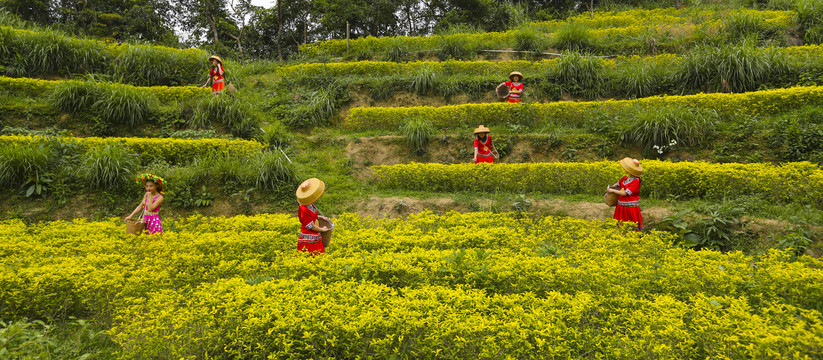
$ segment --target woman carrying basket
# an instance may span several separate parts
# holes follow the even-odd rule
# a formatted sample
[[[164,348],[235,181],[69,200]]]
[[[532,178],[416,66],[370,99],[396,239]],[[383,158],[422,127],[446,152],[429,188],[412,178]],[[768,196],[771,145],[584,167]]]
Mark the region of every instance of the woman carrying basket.
[[[509,94],[506,100],[511,103],[519,103],[521,100],[521,95],[524,89],[524,85],[520,82],[523,80],[523,75],[519,72],[515,71],[510,73],[509,77],[510,81],[504,82],[504,85],[509,88]]]
[[[637,224],[636,231],[640,231],[644,230],[643,222],[641,212],[639,206],[639,195],[641,183],[641,177],[643,170],[639,160],[626,157],[619,162],[627,175],[622,177],[615,185],[620,188],[618,189],[611,187],[607,188],[607,192],[618,194],[618,199],[613,218],[622,222],[625,221],[635,222]]]
[[[160,177],[150,173],[143,174],[136,179],[136,183],[141,183],[146,191],[141,201],[135,210],[124,219],[129,220],[142,209],[143,213],[142,217],[145,225],[146,232],[149,234],[161,234],[163,230],[161,221],[159,217],[159,210],[164,200],[163,191],[165,187],[165,181]]]
[[[325,183],[317,178],[312,178],[303,182],[298,188],[296,192],[297,199],[300,205],[298,211],[298,217],[301,225],[297,247],[298,251],[306,251],[313,254],[324,253],[325,249],[321,233],[325,233],[331,230],[329,227],[321,226],[316,223],[319,218],[331,224],[330,220],[324,216],[320,215],[318,209],[313,203],[323,195],[325,188]]]
[[[213,95],[222,93],[224,88],[224,84],[225,72],[222,62],[221,58],[217,56],[211,56],[209,59],[212,65],[209,75],[209,79],[207,81],[202,87],[206,87],[211,82]]]
[[[493,158],[499,158],[498,152],[494,146],[491,138],[488,134],[490,133],[490,129],[481,124],[473,133],[477,137],[474,141],[474,163],[494,163]]]

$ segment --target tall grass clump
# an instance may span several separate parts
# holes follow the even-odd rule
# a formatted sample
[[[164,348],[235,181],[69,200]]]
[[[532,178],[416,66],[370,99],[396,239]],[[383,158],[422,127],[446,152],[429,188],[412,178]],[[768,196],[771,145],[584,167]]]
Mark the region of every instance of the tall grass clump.
[[[768,26],[765,17],[751,12],[733,12],[722,20],[723,25],[727,39],[733,41],[737,41],[752,37],[756,37],[760,40],[778,39],[779,31],[772,27]]]
[[[194,109],[189,125],[196,128],[205,128],[215,123],[220,124],[227,130],[240,137],[248,138],[254,135],[254,131],[249,131],[256,129],[259,125],[259,121],[255,116],[251,105],[237,96],[230,93],[225,93],[218,96],[211,96],[204,98],[198,103]]]
[[[249,166],[249,159],[244,157],[239,157],[224,153],[212,152],[195,158],[191,165],[192,173],[192,181],[221,186],[235,186],[246,184],[250,184],[256,170]]]
[[[126,45],[126,48],[119,53],[115,60],[112,75],[126,83],[144,86],[176,86],[201,83],[205,81],[208,70],[207,60],[208,56],[205,52],[196,49],[180,50],[156,46],[136,45]],[[226,65],[226,72],[229,77],[231,68]]]
[[[43,143],[29,143],[25,144],[15,143],[0,144],[0,183],[4,186],[18,186],[27,182],[31,178],[38,178],[47,173],[56,162],[55,155],[51,147]]]
[[[606,82],[605,69],[605,65],[603,60],[599,58],[581,55],[580,53],[572,52],[561,56],[558,63],[558,76],[562,83],[566,91],[572,94],[579,94],[591,99],[598,97],[606,92],[605,86]]]
[[[403,126],[401,130],[405,140],[406,144],[415,150],[419,154],[425,153],[427,146],[435,132],[434,126],[430,120],[422,117],[415,117],[406,122]]]
[[[708,88],[709,90],[739,92],[752,91],[765,84],[788,72],[789,68],[787,57],[772,48],[758,48],[750,40],[738,45],[714,46],[698,46],[686,53],[676,75],[679,82],[685,89],[695,89]]]
[[[457,35],[447,35],[438,37],[437,44],[439,50],[436,52],[436,56],[442,61],[451,59],[458,60],[473,60],[477,52],[477,44],[468,37]]]
[[[614,92],[623,92],[627,98],[634,98],[645,97],[659,94],[661,89],[666,87],[673,73],[670,71],[665,63],[642,61],[645,59],[639,58],[631,58],[616,68],[616,75],[613,79],[614,83],[612,86]]]
[[[550,46],[557,49],[571,51],[583,51],[592,49],[594,46],[594,42],[589,29],[583,24],[576,22],[569,22],[560,27],[555,33],[550,42]]]
[[[56,108],[61,111],[71,113],[77,113],[91,110],[93,106],[99,99],[99,92],[98,85],[91,81],[62,81],[55,85],[46,95],[49,102]]]
[[[719,115],[714,111],[709,111],[694,109],[689,107],[672,105],[657,108],[652,111],[642,108],[633,109],[630,118],[621,124],[620,137],[623,142],[642,146],[648,155],[655,155],[653,149],[655,145],[661,146],[671,144],[673,141],[684,146],[696,146],[704,144],[713,136],[716,125],[719,121]]]
[[[415,74],[413,74],[410,83],[410,91],[422,95],[434,90],[437,85],[437,72],[427,65],[424,65],[419,68]]]
[[[292,163],[288,161],[280,150],[276,150],[264,151],[254,156],[251,162],[255,171],[255,188],[270,190],[279,188],[287,184],[289,189],[291,189],[291,185],[295,184],[297,180],[295,167]]]
[[[514,36],[515,46],[515,50],[535,54],[540,54],[545,51],[548,45],[548,42],[545,36],[540,32],[531,28],[525,28],[515,32]]]
[[[794,21],[799,24],[804,34],[804,41],[808,44],[818,44],[823,43],[823,0],[796,0],[795,16]]]
[[[129,152],[126,147],[111,145],[91,147],[87,152],[86,152],[79,170],[80,176],[84,179],[84,183],[90,188],[116,188],[128,183],[133,175],[138,164],[138,155]]]
[[[393,37],[389,43],[383,57],[386,61],[399,62],[408,61],[410,54],[408,46],[403,38],[399,37]]]
[[[270,149],[286,147],[293,140],[294,136],[284,124],[276,120],[271,122],[267,125],[262,127],[261,132],[257,137],[258,141],[264,144]]]
[[[131,86],[115,84],[106,84],[98,87],[99,91],[98,99],[93,105],[93,109],[95,113],[110,122],[120,124],[132,126],[139,125],[153,113],[159,107],[159,102],[156,96],[152,93],[137,89]]]

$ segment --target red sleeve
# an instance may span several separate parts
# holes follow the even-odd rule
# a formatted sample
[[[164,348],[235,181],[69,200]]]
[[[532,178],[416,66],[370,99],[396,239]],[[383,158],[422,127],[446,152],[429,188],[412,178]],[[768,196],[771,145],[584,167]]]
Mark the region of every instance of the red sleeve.
[[[480,143],[479,139],[475,138],[474,143],[474,148],[478,148],[479,149],[481,145],[481,141]]]
[[[493,145],[492,138],[490,135],[487,135],[489,147],[491,147]]]
[[[625,186],[625,188],[629,193],[630,191],[630,196],[638,195],[639,194],[640,186],[640,179],[636,179],[631,182]]]
[[[308,210],[308,209],[305,205],[301,205],[299,208],[298,213],[298,217],[301,224],[301,226],[305,226],[315,221],[317,218],[316,214]]]
[[[507,81],[506,80],[505,85],[511,87],[513,84],[513,82],[511,81]]]

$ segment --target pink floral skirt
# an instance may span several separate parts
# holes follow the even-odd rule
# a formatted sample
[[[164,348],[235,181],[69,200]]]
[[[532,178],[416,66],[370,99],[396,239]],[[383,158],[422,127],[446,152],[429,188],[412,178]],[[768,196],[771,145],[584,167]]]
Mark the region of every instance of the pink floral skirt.
[[[146,226],[146,232],[149,234],[158,234],[162,233],[162,224],[160,219],[158,215],[144,215],[144,219]]]

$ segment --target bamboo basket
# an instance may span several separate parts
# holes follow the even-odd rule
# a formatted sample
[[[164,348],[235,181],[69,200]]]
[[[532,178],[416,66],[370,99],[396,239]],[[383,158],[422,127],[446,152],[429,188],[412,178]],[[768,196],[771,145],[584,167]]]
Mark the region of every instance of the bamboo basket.
[[[333,233],[334,225],[331,221],[328,221],[324,219],[318,218],[317,221],[319,226],[329,228],[330,230],[326,232],[321,232],[320,234],[324,248],[328,247],[332,238]]]

